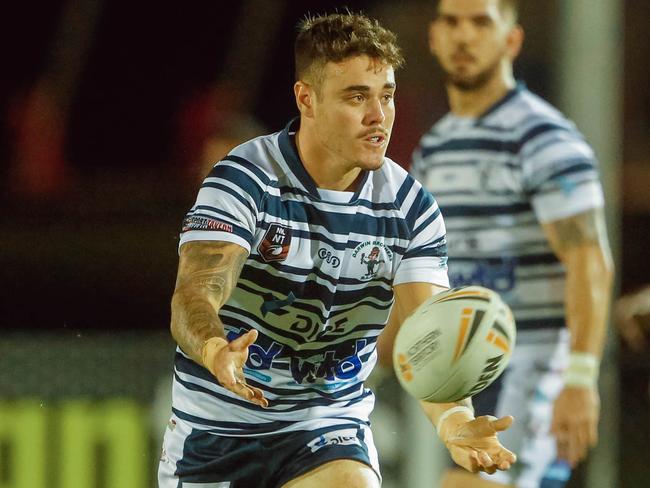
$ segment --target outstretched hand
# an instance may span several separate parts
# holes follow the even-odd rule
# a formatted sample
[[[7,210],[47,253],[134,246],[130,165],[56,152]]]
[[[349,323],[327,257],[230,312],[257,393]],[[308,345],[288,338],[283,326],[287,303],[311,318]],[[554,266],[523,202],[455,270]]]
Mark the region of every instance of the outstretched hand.
[[[516,455],[501,445],[497,437],[497,433],[508,429],[514,420],[512,416],[506,416],[498,419],[491,416],[481,416],[472,420],[463,419],[462,421],[454,423],[453,417],[449,418],[440,435],[451,455],[452,459],[460,466],[469,471],[475,473],[481,471],[491,474],[498,470],[508,470],[516,460]]]
[[[243,368],[248,356],[248,347],[254,343],[258,336],[258,332],[252,329],[231,342],[220,339],[212,343],[208,342],[204,347],[203,358],[204,364],[217,379],[222,386],[237,395],[251,402],[264,407],[268,407],[268,401],[261,390],[247,384],[243,372]]]
[[[589,448],[596,446],[598,439],[598,424],[600,408],[599,396],[596,390],[588,388],[566,386],[554,402],[553,419],[551,429],[557,440],[558,457],[567,461],[573,467],[586,458]]]

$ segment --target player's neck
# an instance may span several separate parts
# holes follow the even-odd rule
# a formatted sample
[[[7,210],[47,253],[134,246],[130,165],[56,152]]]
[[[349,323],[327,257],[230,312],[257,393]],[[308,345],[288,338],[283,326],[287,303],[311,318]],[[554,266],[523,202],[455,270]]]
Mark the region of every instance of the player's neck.
[[[447,84],[447,91],[451,110],[455,115],[463,117],[479,117],[484,113],[493,105],[503,98],[516,84],[514,77],[510,74],[504,74],[500,73],[480,87],[470,90],[462,90],[451,84]]]
[[[296,134],[295,139],[299,157],[302,162],[305,169],[316,185],[317,188],[339,191],[355,191],[361,170],[360,168],[348,167],[338,158],[321,145],[314,143],[317,139],[309,134],[307,129],[301,128]]]

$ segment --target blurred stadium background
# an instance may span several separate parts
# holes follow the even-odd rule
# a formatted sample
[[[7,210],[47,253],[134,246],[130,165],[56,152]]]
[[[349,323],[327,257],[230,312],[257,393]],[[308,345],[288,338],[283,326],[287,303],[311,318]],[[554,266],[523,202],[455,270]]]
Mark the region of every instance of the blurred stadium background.
[[[186,5],[112,0],[54,0],[5,4],[0,24],[2,71],[0,78],[0,181],[2,187],[0,225],[0,488],[153,488],[161,435],[169,412],[168,386],[174,347],[168,333],[169,305],[176,271],[178,227],[208,164],[244,138],[281,129],[296,112],[292,96],[292,43],[296,22],[307,13],[329,12],[345,6],[371,14],[398,33],[407,58],[407,67],[398,74],[398,115],[389,155],[405,165],[418,138],[446,108],[442,80],[427,51],[426,30],[432,7],[428,1],[334,1],[244,0],[228,3],[197,0]],[[516,72],[530,87],[567,112],[595,146],[602,163],[609,205],[611,234],[617,250],[620,290],[628,291],[650,281],[650,136],[650,29],[650,2],[623,0],[546,0],[522,2],[527,41]],[[571,482],[573,487],[608,488],[648,486],[650,475],[649,355],[629,352],[611,335],[602,381],[603,417],[600,446]],[[379,400],[374,422],[387,488],[437,487],[436,476],[444,461],[432,430],[387,374],[373,377]]]

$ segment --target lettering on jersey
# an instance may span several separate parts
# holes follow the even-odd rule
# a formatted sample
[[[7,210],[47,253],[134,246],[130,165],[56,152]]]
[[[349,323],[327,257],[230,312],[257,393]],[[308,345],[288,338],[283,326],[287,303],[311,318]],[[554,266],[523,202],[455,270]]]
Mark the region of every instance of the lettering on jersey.
[[[376,277],[380,271],[381,267],[392,262],[393,258],[393,253],[382,241],[376,240],[371,241],[366,241],[358,245],[352,253],[352,259],[358,261],[365,272],[358,278],[363,281],[368,281]]]
[[[286,259],[289,252],[291,241],[291,227],[275,223],[270,224],[270,225],[258,247],[258,251],[261,257],[267,262],[278,261],[282,261]]]
[[[505,355],[501,355],[488,359],[481,374],[473,388],[469,392],[468,396],[471,396],[480,391],[485,387],[496,374],[498,370],[499,365],[504,356]]]
[[[194,215],[185,218],[182,227],[182,232],[185,232],[193,230],[220,231],[231,233],[233,232],[233,227],[230,223],[223,222],[213,217],[198,216]]]
[[[297,320],[290,325],[290,330],[303,335],[306,340],[321,340],[328,336],[334,336],[343,334],[346,330],[344,326],[348,321],[347,316],[332,322],[328,321],[325,325],[318,321],[314,321],[311,317],[297,313],[296,318]]]
[[[327,264],[331,264],[332,268],[339,268],[341,260],[329,250],[321,247],[318,251],[319,258],[324,260]]]
[[[325,353],[321,361],[313,363],[294,356],[291,359],[290,367],[292,375],[297,384],[308,383],[313,383],[320,379],[331,381],[338,379],[346,380],[351,379],[357,376],[361,370],[362,364],[359,353],[367,344],[366,339],[360,339],[355,342],[353,353],[341,359],[337,359],[337,351],[330,350]]]
[[[516,286],[516,278],[515,271],[517,264],[516,258],[505,258],[493,263],[486,261],[475,263],[462,264],[457,261],[449,268],[449,279],[452,287],[459,287],[474,284],[478,284],[501,293],[509,292]]]
[[[343,429],[327,432],[307,443],[307,445],[313,453],[326,446],[333,445],[361,445],[361,444],[357,436],[357,429],[350,428],[348,429]]]
[[[274,341],[269,340],[264,336],[259,333],[257,342],[249,346],[249,351],[248,358],[246,362],[246,367],[252,370],[267,370],[271,368],[273,361],[283,350],[283,346]],[[227,332],[226,339],[230,342],[244,334],[246,330],[241,329],[237,331],[232,330]]]

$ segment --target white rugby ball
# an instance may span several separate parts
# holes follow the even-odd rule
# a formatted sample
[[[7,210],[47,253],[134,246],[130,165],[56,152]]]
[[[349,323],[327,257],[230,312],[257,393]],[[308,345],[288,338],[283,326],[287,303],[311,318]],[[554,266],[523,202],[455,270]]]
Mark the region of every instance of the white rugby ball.
[[[417,308],[403,323],[396,337],[393,353],[393,364],[400,383],[407,392],[418,399],[436,403],[454,402],[471,396],[483,390],[501,374],[508,364],[515,344],[516,328],[512,312],[495,291],[479,286],[466,286],[445,291],[430,298]]]

